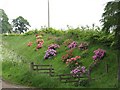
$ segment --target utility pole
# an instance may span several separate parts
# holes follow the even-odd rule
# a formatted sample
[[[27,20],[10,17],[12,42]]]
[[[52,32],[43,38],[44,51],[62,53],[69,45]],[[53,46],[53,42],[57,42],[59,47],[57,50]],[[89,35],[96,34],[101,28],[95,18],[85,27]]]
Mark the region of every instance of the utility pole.
[[[49,4],[49,0],[48,1],[48,30],[50,27],[50,11]]]

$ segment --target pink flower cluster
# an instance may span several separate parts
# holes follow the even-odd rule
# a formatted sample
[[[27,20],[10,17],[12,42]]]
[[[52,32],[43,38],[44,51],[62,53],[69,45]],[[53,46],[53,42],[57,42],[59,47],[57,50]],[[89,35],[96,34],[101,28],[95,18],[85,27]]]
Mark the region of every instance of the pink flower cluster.
[[[72,43],[68,45],[68,48],[71,48],[69,49],[77,47],[77,44],[74,40]]]
[[[26,45],[30,47],[31,45],[32,47],[32,42],[30,42]]]
[[[44,42],[39,42],[37,45],[36,49],[38,49],[42,48]]]
[[[39,36],[37,33],[36,36],[36,40],[37,46],[36,47],[36,51],[41,48],[42,48],[44,41],[44,40],[40,38],[43,36]]]
[[[56,50],[52,49],[48,49],[46,52],[45,57],[44,55],[44,59],[47,59],[53,57],[51,56],[56,56],[57,53]]]
[[[48,46],[48,49],[53,49],[56,50],[54,49],[61,47],[59,45],[55,44],[50,44],[52,45]]]
[[[52,45],[48,46],[48,50],[47,50],[45,55],[44,58],[45,59],[51,58],[52,56],[56,56],[57,52],[55,49],[61,47],[59,45],[55,44],[50,44]]]
[[[85,66],[80,67],[80,66],[76,68],[71,71],[70,73],[74,75],[73,76],[79,75],[82,76],[86,71],[86,70]]]
[[[68,59],[67,58],[66,64],[72,63],[73,61],[77,61],[75,60],[82,58],[80,56],[76,56],[76,57]],[[74,64],[79,64],[77,62]]]
[[[86,50],[88,47],[88,43],[86,42],[84,42],[82,43],[77,47],[81,50]]]
[[[106,52],[106,51],[99,48],[100,49],[95,50],[94,53],[96,55],[93,56],[93,60],[99,60],[103,58]]]

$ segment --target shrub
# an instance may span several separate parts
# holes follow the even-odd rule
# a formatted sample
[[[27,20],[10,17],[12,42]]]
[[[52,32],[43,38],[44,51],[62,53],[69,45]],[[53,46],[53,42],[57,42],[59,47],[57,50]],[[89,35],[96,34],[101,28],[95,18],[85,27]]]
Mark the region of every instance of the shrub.
[[[86,50],[88,47],[88,43],[87,42],[84,42],[80,43],[81,44],[77,47],[81,50]]]
[[[89,55],[88,50],[87,48],[86,50],[82,51],[81,56],[83,58],[85,58]]]
[[[32,42],[28,42],[27,46],[30,46],[28,47],[32,46]]]
[[[73,57],[69,59],[67,59],[66,63],[69,68],[70,66],[70,69],[72,69],[82,64],[80,60],[81,57],[79,56],[75,56],[77,57]]]
[[[29,31],[24,34],[25,35],[31,35],[35,34],[35,31]]]
[[[63,45],[67,46],[74,41],[72,39],[68,39],[64,41]]]
[[[77,84],[76,82],[77,86],[82,86],[87,87],[89,84],[89,80],[87,79],[83,80],[80,80]]]
[[[36,34],[36,39],[41,39],[43,37],[40,35]]]
[[[64,39],[64,37],[57,37],[59,38],[55,38],[54,41],[56,44],[61,45],[63,43]]]
[[[43,43],[39,42],[41,43],[37,44],[36,50],[40,49],[41,48],[42,48]]]
[[[77,47],[77,44],[74,40],[72,43],[68,45],[68,48],[71,48],[69,49]]]
[[[47,59],[53,57],[51,56],[56,56],[57,53],[56,50],[52,49],[48,49],[46,52],[45,57],[44,55],[44,59]]]
[[[66,50],[67,54],[62,56],[62,60],[64,63],[68,60],[66,59],[69,59],[73,57],[73,49],[67,51]]]
[[[105,55],[106,51],[99,48],[100,49],[95,50],[94,53],[96,55],[93,56],[93,60],[98,60],[102,59]]]
[[[37,39],[36,42],[37,44],[42,43],[43,45],[44,41],[43,39]]]
[[[87,70],[86,70],[85,66],[79,66],[77,67],[70,72],[72,74],[73,74],[74,77],[80,76],[84,76],[82,75],[85,74]]]
[[[54,49],[54,50],[60,47],[59,45],[55,44],[50,44],[52,45],[48,46],[48,49]]]

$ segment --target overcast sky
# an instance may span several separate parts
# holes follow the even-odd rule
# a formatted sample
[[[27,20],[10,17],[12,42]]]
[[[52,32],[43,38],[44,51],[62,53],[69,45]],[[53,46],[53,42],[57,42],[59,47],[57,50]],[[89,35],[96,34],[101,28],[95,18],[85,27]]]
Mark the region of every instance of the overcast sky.
[[[93,23],[99,26],[100,26],[100,24],[99,20],[101,19],[102,14],[104,10],[103,10],[105,6],[106,2],[111,1],[109,0],[50,0],[48,1],[50,1],[50,26],[54,28],[61,29],[65,29],[67,25],[69,25],[75,28],[75,27],[83,25],[83,26],[87,25],[91,26]],[[47,2],[48,0],[5,0],[0,0],[0,8],[5,10],[5,11],[9,18],[11,20],[19,16],[23,16],[24,18],[28,20],[31,26],[31,29],[40,28],[42,27],[40,26],[47,26],[47,16],[48,12],[47,11],[48,7],[47,6]]]

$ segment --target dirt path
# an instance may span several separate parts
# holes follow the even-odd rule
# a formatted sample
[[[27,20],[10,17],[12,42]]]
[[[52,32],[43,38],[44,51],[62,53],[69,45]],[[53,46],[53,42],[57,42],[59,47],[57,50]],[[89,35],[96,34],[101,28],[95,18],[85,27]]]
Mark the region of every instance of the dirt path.
[[[17,85],[15,85],[3,80],[0,80],[0,84],[1,88],[28,88],[28,87]]]

